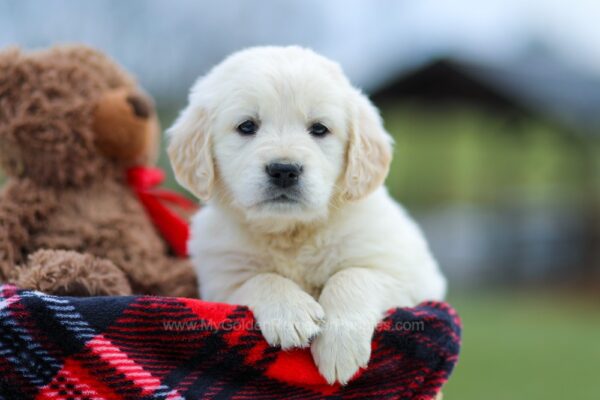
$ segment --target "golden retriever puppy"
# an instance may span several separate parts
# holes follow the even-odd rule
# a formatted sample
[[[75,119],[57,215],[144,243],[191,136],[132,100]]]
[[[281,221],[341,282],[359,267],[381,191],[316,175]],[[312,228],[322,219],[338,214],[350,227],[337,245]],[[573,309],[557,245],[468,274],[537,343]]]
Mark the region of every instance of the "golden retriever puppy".
[[[337,64],[307,49],[296,47],[256,47],[233,54],[195,83],[189,95],[189,103],[168,132],[170,137],[169,154],[178,181],[207,204],[193,219],[189,249],[199,277],[201,295],[204,300],[248,305],[252,310],[268,343],[285,349],[310,346],[316,364],[327,381],[345,383],[369,361],[373,331],[387,309],[399,306],[413,306],[424,300],[441,300],[445,292],[445,282],[418,227],[402,208],[391,199],[383,185],[390,164],[392,140],[384,128],[378,112],[366,97],[351,85]]]

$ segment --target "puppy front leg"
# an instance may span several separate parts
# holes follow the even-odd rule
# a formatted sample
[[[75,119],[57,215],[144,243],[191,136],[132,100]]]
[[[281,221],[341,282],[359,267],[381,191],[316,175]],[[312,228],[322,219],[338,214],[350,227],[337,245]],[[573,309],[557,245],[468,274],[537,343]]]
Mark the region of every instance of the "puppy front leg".
[[[318,334],[325,315],[322,308],[317,301],[292,281],[274,273],[261,273],[245,281],[230,297],[230,302],[247,305],[252,310],[266,340],[271,346],[280,346],[284,349],[296,347],[308,347],[311,338]]]
[[[371,341],[376,326],[387,309],[395,305],[399,306],[408,305],[409,300],[402,289],[393,278],[384,272],[363,268],[348,268],[333,275],[327,282],[320,296],[319,301],[325,312],[326,320],[321,333],[311,345],[312,356],[321,373],[331,385],[337,381],[345,385],[359,369],[367,366],[371,352]]]

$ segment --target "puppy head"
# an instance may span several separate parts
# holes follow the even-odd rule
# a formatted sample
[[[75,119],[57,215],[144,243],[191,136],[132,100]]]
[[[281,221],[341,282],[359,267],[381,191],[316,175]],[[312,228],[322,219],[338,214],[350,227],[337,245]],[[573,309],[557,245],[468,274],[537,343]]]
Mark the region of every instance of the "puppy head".
[[[295,47],[259,47],[242,51],[232,55],[195,83],[191,91],[188,105],[168,132],[170,137],[169,155],[179,182],[206,202],[210,198],[241,211],[250,220],[264,219],[282,221],[309,222],[326,218],[331,208],[342,202],[362,199],[381,185],[388,171],[391,155],[391,139],[384,129],[377,111],[365,96],[351,86],[338,65],[306,49]]]

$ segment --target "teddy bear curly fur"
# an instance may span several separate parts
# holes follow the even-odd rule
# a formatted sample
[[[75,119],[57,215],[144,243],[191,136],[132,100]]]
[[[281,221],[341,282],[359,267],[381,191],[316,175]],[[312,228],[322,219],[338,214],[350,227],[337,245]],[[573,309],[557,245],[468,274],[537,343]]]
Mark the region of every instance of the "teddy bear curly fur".
[[[188,260],[173,257],[126,180],[125,171],[129,166],[149,164],[154,160],[158,142],[159,128],[153,103],[138,87],[133,78],[105,55],[91,48],[76,45],[29,52],[13,48],[0,52],[0,162],[6,181],[0,195],[0,282],[11,282],[21,287],[62,295],[125,295],[131,293],[197,297],[196,278]]]

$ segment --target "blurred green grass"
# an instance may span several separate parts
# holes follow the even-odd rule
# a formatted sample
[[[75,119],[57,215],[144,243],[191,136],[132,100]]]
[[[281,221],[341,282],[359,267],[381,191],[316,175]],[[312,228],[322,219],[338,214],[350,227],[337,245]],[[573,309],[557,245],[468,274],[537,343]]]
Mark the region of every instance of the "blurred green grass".
[[[417,104],[403,103],[383,110],[383,116],[388,130],[396,140],[395,152],[390,174],[386,182],[392,195],[410,207],[421,208],[458,203],[478,204],[491,207],[513,203],[517,200],[526,203],[559,203],[580,204],[600,195],[600,140],[596,137],[580,135],[543,119],[530,117],[513,118],[462,106],[433,109]]]
[[[597,375],[600,370],[600,308],[596,302],[582,300],[574,301],[572,297],[541,293],[490,292],[451,296],[449,301],[458,311],[463,321],[463,345],[459,362],[450,380],[444,390],[445,400],[571,400],[597,399],[600,395],[600,380]]]

